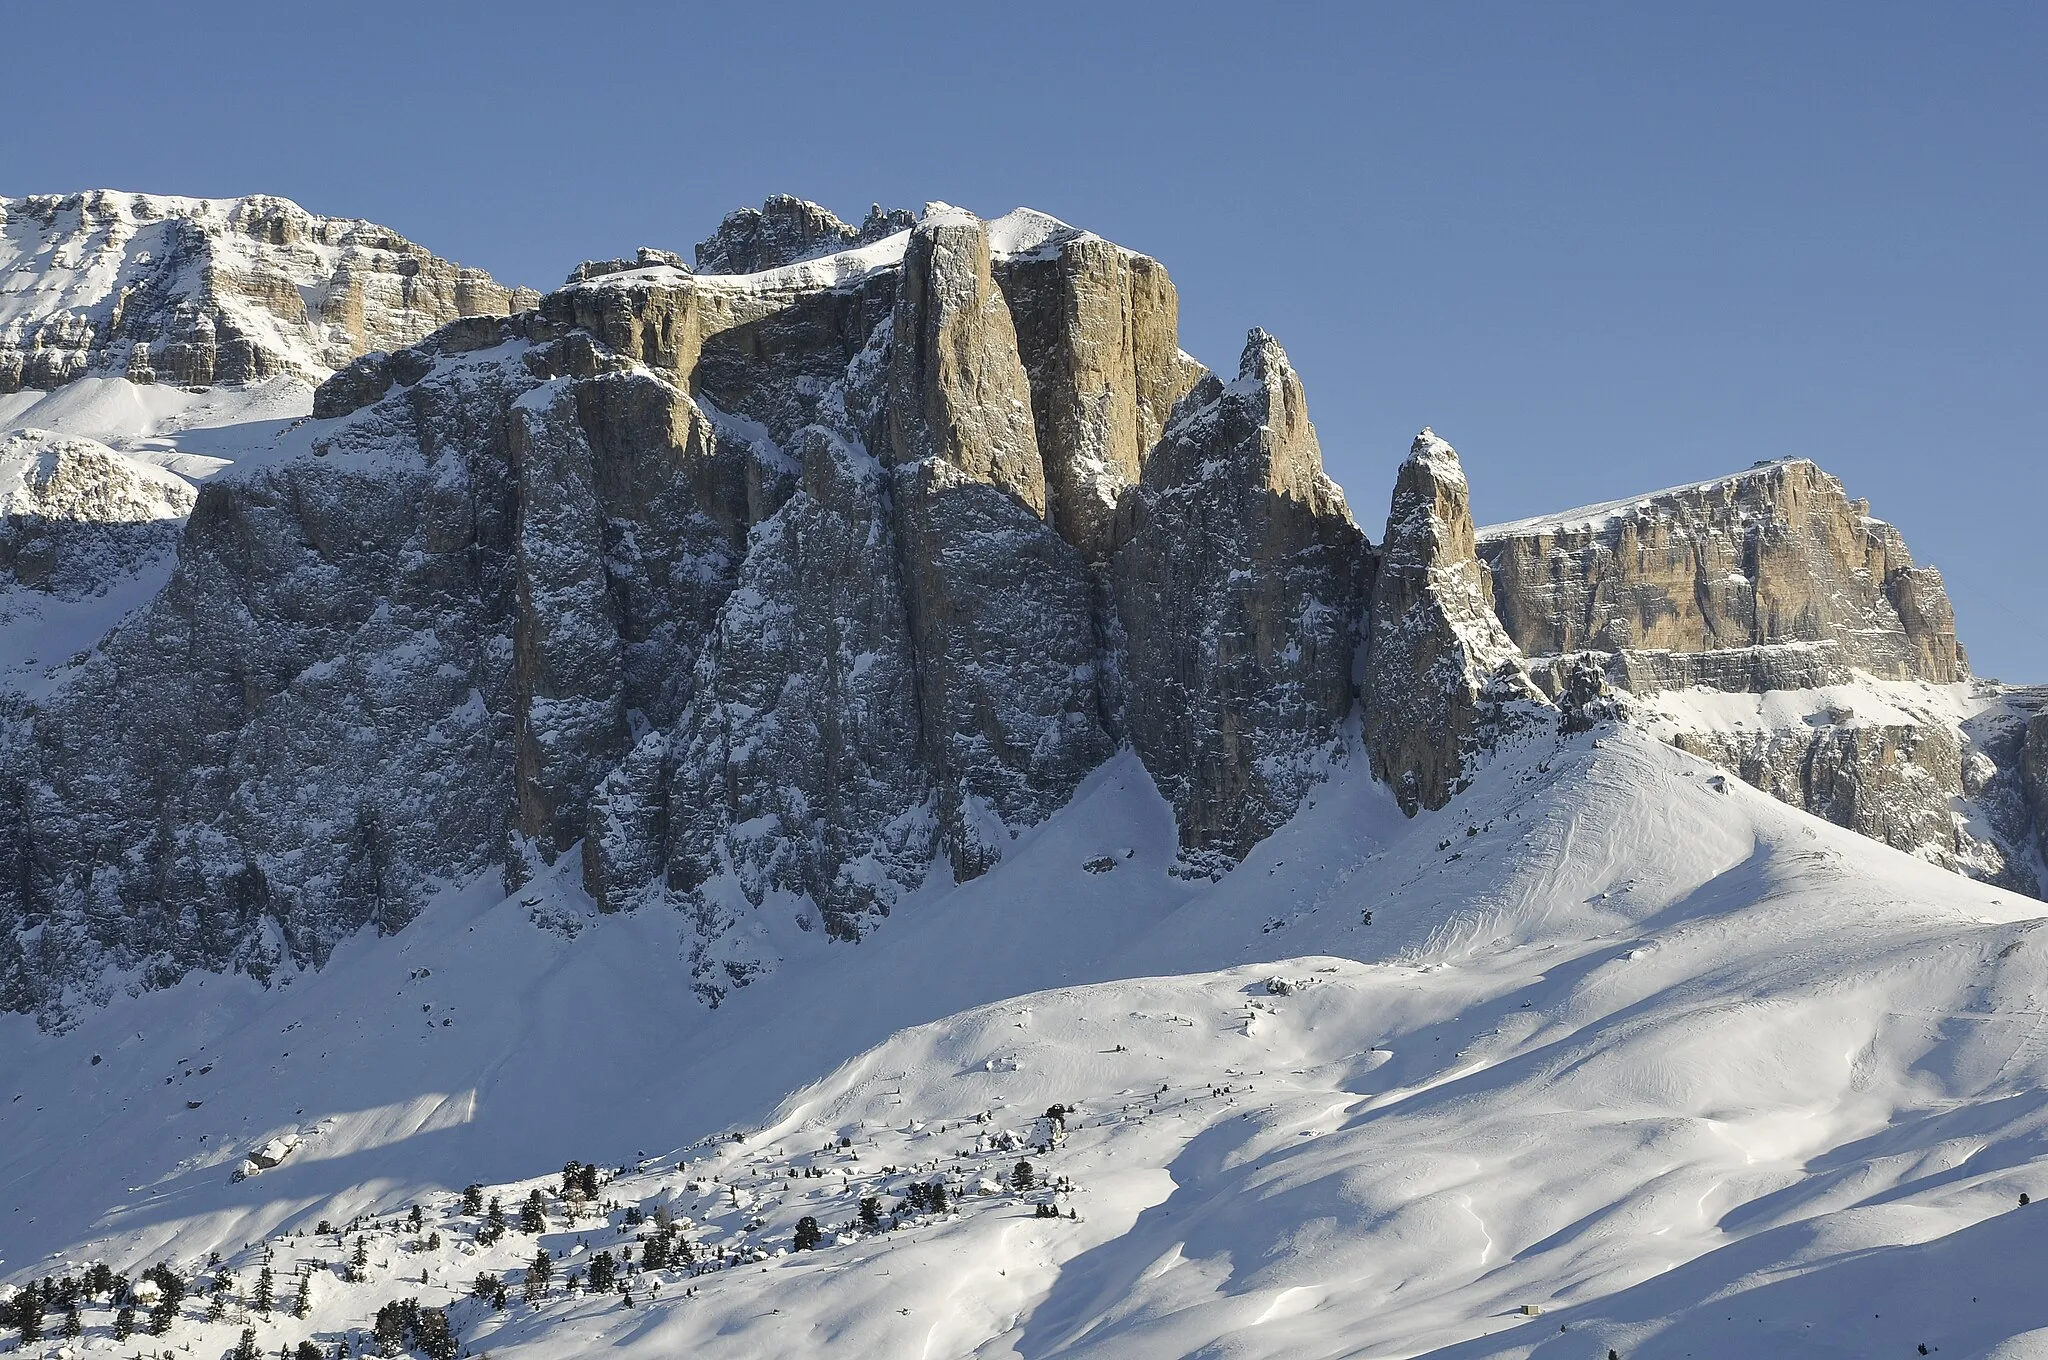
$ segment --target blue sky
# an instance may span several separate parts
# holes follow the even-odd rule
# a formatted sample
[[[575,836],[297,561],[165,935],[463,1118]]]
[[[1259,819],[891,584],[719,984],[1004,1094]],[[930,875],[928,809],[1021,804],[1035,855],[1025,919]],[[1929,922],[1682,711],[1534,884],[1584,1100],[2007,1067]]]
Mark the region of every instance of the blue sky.
[[[549,287],[579,261],[657,245],[686,250],[730,208],[791,191],[848,214],[942,198],[991,215],[1028,203],[1162,258],[1180,286],[1184,346],[1211,365],[1232,368],[1248,326],[1278,334],[1304,375],[1328,463],[1376,540],[1395,468],[1417,427],[1430,423],[1465,455],[1481,519],[1503,519],[1658,487],[1793,453],[1813,457],[1901,527],[1919,559],[1944,568],[1979,673],[2048,682],[2048,576],[2040,554],[2048,446],[2048,6],[2033,4],[834,5],[662,4],[39,5],[0,4],[10,134],[0,141],[0,195],[104,187],[206,195],[280,192],[317,211],[369,217],[508,280]]]

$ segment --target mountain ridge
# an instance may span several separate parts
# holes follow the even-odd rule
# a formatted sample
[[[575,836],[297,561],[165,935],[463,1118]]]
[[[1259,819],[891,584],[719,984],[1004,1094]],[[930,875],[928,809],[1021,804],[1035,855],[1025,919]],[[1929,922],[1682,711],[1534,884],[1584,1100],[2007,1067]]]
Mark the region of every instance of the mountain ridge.
[[[779,198],[731,217],[699,250],[699,272],[665,251],[584,269],[528,310],[447,320],[416,343],[340,364],[251,466],[202,483],[165,593],[11,723],[4,748],[14,840],[0,996],[59,1024],[105,967],[169,979],[194,966],[272,971],[316,964],[350,931],[399,929],[434,885],[497,868],[511,888],[578,846],[587,890],[608,908],[667,901],[697,923],[692,984],[712,1003],[760,973],[743,942],[770,900],[834,937],[859,938],[942,860],[956,882],[984,872],[1126,743],[1175,805],[1187,873],[1223,874],[1300,806],[1357,702],[1374,768],[1411,812],[1443,805],[1502,730],[1647,702],[1662,687],[1813,692],[1858,670],[1940,685],[1968,676],[1939,579],[1823,472],[1798,459],[1605,507],[1598,526],[1542,521],[1475,531],[1456,453],[1426,430],[1404,468],[1382,545],[1371,544],[1322,466],[1302,387],[1276,340],[1254,330],[1233,383],[1203,374],[1177,347],[1173,285],[1159,264],[1028,209],[988,222],[946,204],[848,226],[817,205]],[[1936,704],[1924,728],[1815,722],[1762,757],[1662,713],[1667,734],[1791,802],[1962,871],[2034,892],[2040,816],[2027,774],[2029,722]],[[95,728],[121,732],[116,745],[179,752],[169,770],[107,763],[79,742]],[[291,238],[295,216],[247,210],[244,235]],[[135,675],[155,675],[148,706],[124,697]],[[1732,648],[1721,615],[1751,620]]]

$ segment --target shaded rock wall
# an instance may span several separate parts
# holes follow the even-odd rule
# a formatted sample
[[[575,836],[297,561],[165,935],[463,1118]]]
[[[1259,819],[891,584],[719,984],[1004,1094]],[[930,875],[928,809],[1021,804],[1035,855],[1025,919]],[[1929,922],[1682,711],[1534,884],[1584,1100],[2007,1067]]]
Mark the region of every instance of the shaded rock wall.
[[[1123,494],[1110,570],[1132,678],[1127,708],[1130,739],[1175,810],[1183,851],[1200,864],[1232,864],[1294,813],[1330,752],[1353,701],[1352,670],[1373,568],[1369,548],[1324,469],[1299,380],[1276,340],[1254,330],[1232,384],[1207,375],[1182,401],[1144,469],[1142,486]]]

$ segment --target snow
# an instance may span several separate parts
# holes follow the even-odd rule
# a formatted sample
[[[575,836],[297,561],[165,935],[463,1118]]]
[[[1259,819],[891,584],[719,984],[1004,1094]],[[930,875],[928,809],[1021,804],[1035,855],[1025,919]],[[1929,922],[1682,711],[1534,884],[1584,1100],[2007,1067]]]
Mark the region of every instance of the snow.
[[[349,941],[326,968],[270,990],[218,975],[119,1000],[62,1037],[1,1020],[0,1173],[16,1201],[0,1230],[0,1272],[16,1283],[103,1255],[121,1269],[220,1250],[247,1282],[266,1234],[279,1266],[342,1256],[333,1239],[275,1236],[422,1202],[442,1247],[380,1227],[368,1285],[319,1275],[312,1319],[255,1321],[264,1346],[361,1327],[391,1297],[448,1305],[467,1346],[501,1356],[847,1354],[951,1356],[1414,1355],[1885,1354],[1924,1341],[1948,1357],[1980,1356],[2047,1324],[2030,1277],[2048,1210],[2014,1211],[2019,1191],[2047,1194],[2048,956],[2035,902],[1963,880],[1786,808],[1630,727],[1529,739],[1502,753],[1446,811],[1406,821],[1354,756],[1305,811],[1216,884],[1174,878],[1171,817],[1133,758],[1119,756],[983,878],[920,893],[858,946],[784,931],[780,968],[710,1011],[679,1003],[681,921],[658,911],[599,917],[564,870],[502,905],[484,884],[450,891],[399,936]],[[571,1157],[627,1168],[600,1196],[687,1215],[701,1254],[725,1248],[733,1269],[630,1278],[637,1306],[553,1289],[540,1310],[454,1302],[479,1269],[516,1273],[534,1246],[523,1234],[480,1248],[453,1192],[480,1180],[510,1208]],[[934,1176],[972,1192],[945,1217],[911,1213],[895,1231],[859,1232],[857,1202]],[[633,1244],[617,1213],[568,1225],[551,1209],[550,1248]],[[317,1129],[284,1164],[237,1183],[228,1172],[271,1138]],[[1016,1151],[1053,1103],[1074,1107],[1057,1148]],[[826,1228],[823,1250],[778,1254],[805,1213]],[[239,1328],[196,1319],[176,1336],[224,1350]],[[522,903],[578,922],[574,938],[532,927]],[[1004,1189],[1019,1157],[1059,1190]]]
[[[1648,510],[1655,502],[1669,498],[1710,491],[1737,483],[1772,468],[1811,461],[1798,456],[1760,462],[1747,470],[1621,499],[1479,528],[1476,535],[1480,541],[1546,533],[1588,532],[1628,515]]]

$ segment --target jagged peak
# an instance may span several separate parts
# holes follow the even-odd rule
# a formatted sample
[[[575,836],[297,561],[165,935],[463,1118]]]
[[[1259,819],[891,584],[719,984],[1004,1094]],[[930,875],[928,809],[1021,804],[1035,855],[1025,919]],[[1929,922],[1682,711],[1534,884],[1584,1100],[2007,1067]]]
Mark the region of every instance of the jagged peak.
[[[869,245],[910,228],[915,222],[908,210],[885,210],[877,203],[858,227],[848,224],[822,205],[790,195],[780,194],[768,197],[759,208],[745,207],[727,214],[713,235],[695,246],[696,268],[702,273],[721,275],[751,275]]]

